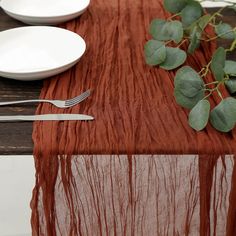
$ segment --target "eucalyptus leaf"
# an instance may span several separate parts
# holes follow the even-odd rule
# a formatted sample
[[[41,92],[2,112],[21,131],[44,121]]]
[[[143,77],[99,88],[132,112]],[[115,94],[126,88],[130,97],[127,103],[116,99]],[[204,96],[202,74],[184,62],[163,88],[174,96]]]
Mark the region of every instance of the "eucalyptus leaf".
[[[181,11],[181,15],[182,21],[184,28],[186,28],[196,21],[201,17],[203,13],[203,9],[200,3],[198,2],[189,0],[187,4],[183,10]]]
[[[226,87],[230,94],[236,93],[236,79],[230,79],[226,81],[225,82]]]
[[[153,38],[157,40],[164,41],[169,40],[169,35],[167,35],[167,36],[160,33],[163,29],[163,27],[167,22],[166,20],[160,19],[156,19],[152,20],[152,21],[150,25],[149,32],[152,36]]]
[[[199,131],[205,128],[208,122],[209,117],[210,113],[210,104],[208,100],[204,99],[202,100],[200,100],[193,108],[190,112],[188,121],[190,126],[197,131]]]
[[[211,112],[210,115],[210,121],[213,127],[218,130],[222,132],[228,132],[233,129],[234,125],[235,127],[236,115],[236,99],[232,98],[233,97],[228,97],[220,102]]]
[[[160,64],[160,67],[166,70],[172,70],[178,67],[183,64],[186,60],[187,56],[186,52],[178,48],[166,47],[166,57],[165,61]]]
[[[197,72],[190,67],[188,66],[184,66],[177,71],[174,82],[175,88],[176,89],[180,91],[184,96],[189,97],[193,97],[197,95],[204,87],[204,83],[203,81]]]
[[[198,102],[204,98],[205,94],[204,90],[199,91],[199,93],[198,93],[193,97],[188,97],[182,94],[180,90],[176,89],[174,90],[174,94],[177,104],[178,104],[185,108],[192,109]]]
[[[234,39],[236,36],[234,31],[233,33],[233,29],[229,24],[223,23],[221,23],[215,26],[215,31],[217,35],[218,36],[223,39]]]
[[[173,40],[175,43],[179,43],[183,38],[183,27],[181,22],[176,20],[174,21],[169,22],[164,26],[165,32],[168,36],[169,34],[169,39]]]
[[[199,46],[200,44],[201,33],[198,31],[198,27],[196,26],[195,26],[190,36],[190,43],[188,47],[188,53],[192,54]]]
[[[226,58],[226,53],[224,48],[223,47],[219,47],[215,52],[213,55],[211,65],[211,69],[214,75],[216,80],[218,81],[222,81],[224,78],[224,74],[225,74],[224,70]]]
[[[203,16],[198,20],[198,23],[197,23],[199,27],[201,30],[202,31],[205,29],[209,22],[211,18],[211,15],[207,14]]]
[[[182,40],[183,36],[183,27],[181,22],[179,21],[170,21],[170,22],[160,19],[155,19],[151,22],[150,29],[150,33],[153,37],[154,39],[162,41],[171,40],[172,40],[176,43],[178,43]]]
[[[236,123],[236,99],[232,97],[229,97],[223,100],[227,100],[226,101],[229,107],[229,110],[227,112],[228,116],[232,118]]]
[[[145,57],[146,63],[153,66],[158,65],[164,61],[165,61],[166,57],[166,48],[163,42],[162,42],[155,40],[151,40],[147,42],[144,47]]]
[[[225,63],[224,70],[225,74],[229,75],[234,76],[236,75],[236,62],[231,60],[226,60]]]
[[[211,17],[211,15],[204,15],[197,20],[192,23],[188,26],[186,27],[185,25],[184,30],[184,32],[185,34],[190,36],[194,30],[196,26],[197,32],[199,33],[200,37],[202,33],[208,24]]]
[[[168,12],[173,13],[178,13],[186,6],[187,0],[164,0],[164,7]]]

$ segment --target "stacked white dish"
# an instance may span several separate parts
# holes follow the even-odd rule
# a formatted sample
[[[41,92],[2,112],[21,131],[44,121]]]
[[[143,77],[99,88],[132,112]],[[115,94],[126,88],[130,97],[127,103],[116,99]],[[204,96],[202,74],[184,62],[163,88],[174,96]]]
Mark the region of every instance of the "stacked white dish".
[[[72,19],[77,17],[83,13],[87,8],[91,0],[31,0],[1,0],[0,5],[5,12],[10,16],[18,20],[28,24],[35,25],[53,25],[61,23]]]
[[[42,26],[29,26],[16,28],[0,32],[0,76],[20,80],[36,80],[50,77],[66,70],[76,64],[84,53],[86,48],[86,45],[83,39],[76,33],[63,29],[46,25],[53,25],[76,18],[86,10],[89,4],[90,0],[5,0],[1,0],[0,4],[3,10],[10,16],[25,23],[35,25],[44,25]]]
[[[46,26],[28,26],[24,27],[16,28],[0,32],[0,76],[22,80],[35,80],[49,77],[62,72],[70,68],[78,61],[85,51],[86,45],[83,39],[76,33],[61,28]]]

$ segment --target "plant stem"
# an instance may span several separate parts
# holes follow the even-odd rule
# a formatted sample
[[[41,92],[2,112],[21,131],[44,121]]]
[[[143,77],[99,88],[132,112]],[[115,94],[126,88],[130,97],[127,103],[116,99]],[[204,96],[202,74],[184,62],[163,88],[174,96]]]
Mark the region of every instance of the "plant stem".
[[[230,47],[231,48],[224,50],[227,52],[232,52],[236,47],[236,40],[235,38]]]
[[[185,39],[177,46],[178,48],[182,45],[187,41],[189,40],[187,39]]]
[[[221,99],[222,101],[223,99],[223,97],[220,91],[219,90],[218,86],[217,85],[216,90],[218,94]]]
[[[212,95],[213,91],[212,89],[209,94],[204,97],[203,100],[206,99]]]
[[[208,83],[203,86],[206,86],[214,84],[218,84],[220,82],[218,81],[214,81],[209,83]]]
[[[171,20],[176,17],[180,15],[180,13],[177,13],[173,15],[168,18],[167,21]]]
[[[165,42],[165,46],[171,42],[172,42],[172,40],[168,40],[170,41]]]
[[[199,76],[205,69],[205,67],[204,67],[198,72]]]
[[[204,77],[208,74],[210,65],[211,65],[212,60],[204,67],[203,67],[205,71],[204,72],[201,76],[202,77]]]
[[[223,97],[219,89],[219,86],[225,82],[225,80],[222,81],[216,81],[208,83],[203,86],[207,87],[205,86],[212,84],[217,84],[217,86],[211,89],[206,88],[203,90],[208,91],[209,91],[209,94],[208,95],[204,97],[204,99],[208,98],[215,90],[221,99],[222,101],[223,99]]]
[[[208,88],[204,89],[204,91],[209,91],[210,92],[214,90],[212,89],[206,89]]]

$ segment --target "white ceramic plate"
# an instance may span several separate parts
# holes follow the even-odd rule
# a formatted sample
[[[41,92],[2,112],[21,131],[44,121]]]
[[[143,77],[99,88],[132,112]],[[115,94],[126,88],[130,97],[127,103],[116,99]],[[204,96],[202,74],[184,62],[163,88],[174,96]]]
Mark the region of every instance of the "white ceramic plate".
[[[46,78],[62,72],[68,69],[78,62],[78,61],[85,51],[86,45],[83,39],[76,33],[61,28],[46,26],[28,26],[26,27],[16,28],[0,32],[0,76],[20,80],[36,80]]]
[[[89,4],[91,0],[1,0],[0,5],[7,14],[16,19],[28,24],[37,25],[53,25],[61,23],[70,20],[79,16],[85,11]]]
[[[224,0],[218,0],[214,2],[212,1],[205,1],[201,3],[203,7],[209,8],[214,7],[221,7],[231,5],[231,3],[236,3],[236,0],[227,0],[227,2],[224,2]]]

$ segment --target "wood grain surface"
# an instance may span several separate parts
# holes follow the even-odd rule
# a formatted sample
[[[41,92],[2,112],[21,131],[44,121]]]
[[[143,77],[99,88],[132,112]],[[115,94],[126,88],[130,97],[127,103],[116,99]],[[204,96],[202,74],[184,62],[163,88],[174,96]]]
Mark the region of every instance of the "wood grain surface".
[[[0,123],[0,155],[7,155],[16,154],[20,155],[27,154],[32,154],[33,147],[32,136],[32,123],[27,122],[25,123]],[[26,82],[12,80],[0,78],[0,101],[6,101],[38,98],[40,91],[42,87],[42,81]],[[36,104],[28,104],[26,105],[20,105],[14,106],[0,107],[0,115],[27,114],[34,114],[36,108]],[[1,9],[0,12],[0,31],[1,31],[16,27],[24,26],[24,24],[11,18],[5,14]],[[224,11],[225,21],[234,25],[235,17],[235,12],[231,10]],[[229,43],[220,39],[219,44],[225,46]],[[208,9],[209,13],[214,11],[217,9]],[[236,53],[230,57],[235,59]]]
[[[0,123],[0,155],[11,154],[31,154],[32,152],[33,144],[31,136],[32,136],[32,123],[28,122],[24,123],[12,123]],[[19,81],[7,79],[0,77],[0,101],[6,101],[28,99],[38,98],[42,85],[42,81],[26,82]],[[35,114],[36,104],[28,104],[26,105],[17,105],[12,106],[0,107],[0,115],[26,114]],[[3,12],[2,8],[0,11],[0,31],[1,31],[17,27],[24,26],[24,24],[18,21],[11,18]]]

